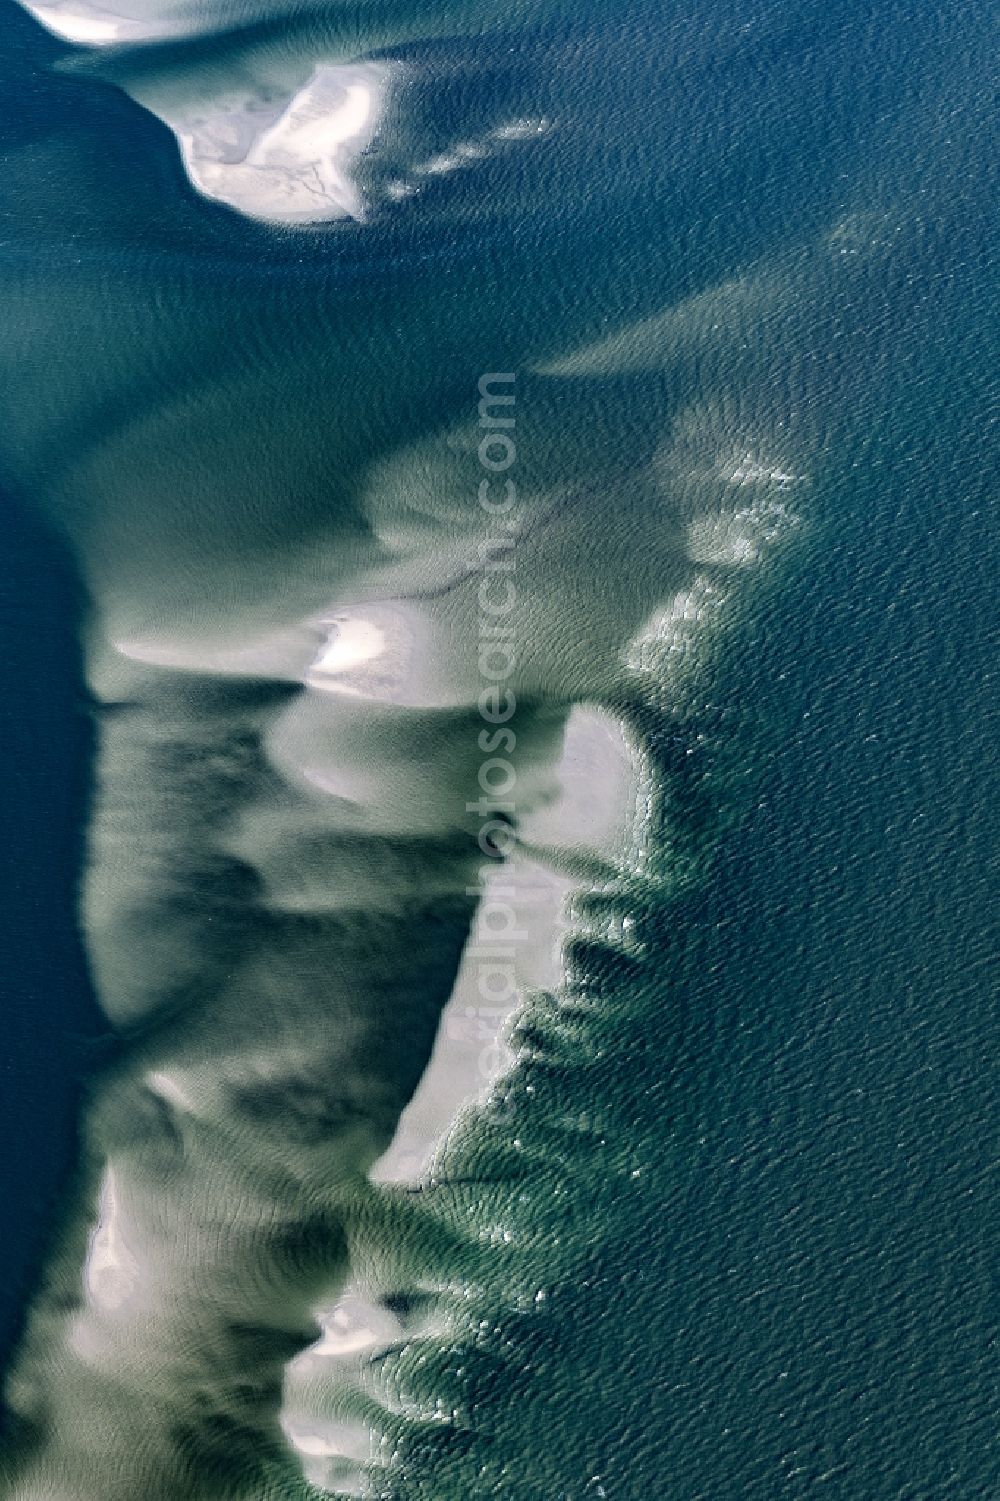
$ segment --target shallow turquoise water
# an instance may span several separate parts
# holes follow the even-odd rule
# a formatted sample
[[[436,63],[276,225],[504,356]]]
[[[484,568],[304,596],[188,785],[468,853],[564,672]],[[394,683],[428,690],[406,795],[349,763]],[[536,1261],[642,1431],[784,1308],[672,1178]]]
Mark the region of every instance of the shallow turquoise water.
[[[523,746],[566,704],[596,698],[624,718],[649,758],[646,856],[579,908],[562,990],[527,1002],[514,1074],[449,1140],[421,1191],[299,1225],[274,1258],[332,1272],[345,1233],[357,1263],[404,1307],[412,1338],[374,1364],[365,1390],[330,1399],[383,1434],[372,1493],[417,1498],[980,1497],[995,1490],[991,1262],[996,1099],[989,1071],[996,956],[995,589],[998,535],[990,461],[997,345],[991,236],[996,138],[988,116],[994,24],[984,6],[952,16],[844,5],[672,12],[659,5],[515,13],[491,31],[423,9],[350,8],[369,53],[405,65],[380,133],[356,170],[368,216],[308,230],[264,226],[198,196],[186,181],[171,131],[131,99],[147,75],[185,79],[234,66],[230,34],[87,61],[7,6],[3,128],[10,225],[0,252],[6,366],[0,481],[71,542],[101,630],[115,639],[201,642],[307,616],[404,555],[428,598],[451,587],[479,474],[464,438],[483,370],[517,371],[519,475],[535,506],[522,548]],[[283,802],[260,748],[288,688],[266,676],[157,688],[101,669],[92,680],[104,725],[148,704],[152,749],[114,763],[136,822],[178,831],[179,863],[156,875],[98,967],[125,1038],[97,1135],[126,1156],[153,1140],[164,1195],[182,1175],[120,1081],[130,1066],[223,1053],[231,1015],[264,1045],[283,1023],[223,986],[247,955],[304,1028],[331,970],[371,964],[367,929],[283,930],[257,882],[273,872],[253,830],[213,845],[211,833]],[[455,720],[428,718],[418,737],[363,725],[343,754],[389,767],[382,793],[397,819],[377,853],[337,831],[332,868],[356,873],[419,857],[447,895],[378,923],[387,977],[360,990],[401,1098],[418,1076],[469,913],[447,885],[458,845],[391,801],[408,759],[442,767],[438,804],[448,806]],[[677,534],[742,508],[760,566],[722,570],[731,599],[679,678],[662,652],[629,675],[619,658],[656,608],[693,585]],[[217,1429],[175,1416],[195,1467],[162,1480],[163,1496],[305,1495],[276,1438],[253,1428],[253,1384],[222,1399]],[[327,45],[336,12],[275,17],[259,28],[266,56]],[[417,930],[427,943],[413,1002],[391,968]],[[67,1495],[111,1498],[97,1441]],[[32,1419],[13,1457],[71,1424],[22,1398]],[[417,172],[457,144],[492,140],[489,151],[453,171]],[[459,631],[443,638],[441,681],[459,682]],[[130,1402],[126,1384],[99,1411],[118,1425]],[[490,134],[520,120],[547,128],[507,139]]]

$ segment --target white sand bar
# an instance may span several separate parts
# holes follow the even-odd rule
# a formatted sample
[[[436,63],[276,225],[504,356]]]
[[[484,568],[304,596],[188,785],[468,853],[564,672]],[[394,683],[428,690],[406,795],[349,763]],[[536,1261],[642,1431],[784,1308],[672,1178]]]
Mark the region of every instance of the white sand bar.
[[[200,101],[191,108],[162,113],[177,135],[188,176],[200,192],[249,216],[271,222],[291,224],[316,223],[347,216],[361,217],[362,203],[349,168],[374,135],[389,70],[380,65],[321,63],[281,110],[254,107],[253,100],[236,109],[219,100],[218,106]]]
[[[231,58],[232,85],[220,88],[218,74],[192,72],[184,85],[175,77],[161,87],[154,77],[130,92],[174,131],[189,179],[201,193],[250,217],[278,224],[313,224],[362,215],[362,199],[349,170],[376,130],[390,70],[387,65],[304,56],[278,62],[251,51]],[[42,24],[67,42],[96,47],[193,36],[211,27],[212,9],[180,1],[170,6],[161,0],[113,0],[110,8],[83,0],[21,0],[27,10]]]
[[[46,4],[21,0],[25,8],[52,33],[71,43],[96,46],[156,39],[184,35],[199,29],[195,8],[177,4],[169,7],[158,0],[117,0],[111,6],[90,4],[87,0],[46,0]]]

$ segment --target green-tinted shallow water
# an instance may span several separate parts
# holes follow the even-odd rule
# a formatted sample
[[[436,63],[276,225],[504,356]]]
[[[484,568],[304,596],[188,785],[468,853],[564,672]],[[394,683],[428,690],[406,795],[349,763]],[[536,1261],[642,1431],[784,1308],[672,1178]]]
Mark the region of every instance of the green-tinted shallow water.
[[[92,609],[65,604],[81,639],[99,735],[81,918],[96,992],[116,1039],[89,1089],[81,1151],[11,1369],[5,1494],[22,1501],[259,1501],[357,1484],[393,1501],[789,1498],[883,1501],[986,1497],[996,1492],[994,1256],[996,879],[995,375],[993,21],[984,5],[947,17],[918,8],[600,6],[348,6],[200,11],[205,33],[107,50],[76,50],[5,7],[3,320],[0,485],[72,554]],[[407,1188],[366,1180],[422,1073],[475,916],[481,828],[483,572],[510,544],[512,641],[514,821],[527,831],[544,806],[567,715],[586,704],[622,725],[641,766],[634,816],[601,863],[550,853],[547,864],[577,876],[561,984],[529,990],[511,1035],[517,1062]],[[379,127],[350,173],[364,215],[307,227],[260,222],[193,191],[169,125],[234,101],[276,111],[315,65],[386,67]],[[381,1343],[302,1382],[312,1440],[352,1432],[370,1466],[288,1443],[278,1418],[284,1373],[347,1278],[386,1320]],[[513,372],[516,527],[477,506],[479,482],[505,483],[478,455],[480,377]],[[79,968],[53,954],[52,989],[82,997],[65,1028],[91,1029]],[[65,1117],[36,1097],[27,1136],[65,1138]],[[9,1220],[30,1254],[37,1218],[13,1201]],[[322,654],[335,617],[355,665]],[[63,870],[49,888],[60,933],[69,907]],[[70,645],[52,692],[73,699]],[[18,638],[49,630],[24,603]]]

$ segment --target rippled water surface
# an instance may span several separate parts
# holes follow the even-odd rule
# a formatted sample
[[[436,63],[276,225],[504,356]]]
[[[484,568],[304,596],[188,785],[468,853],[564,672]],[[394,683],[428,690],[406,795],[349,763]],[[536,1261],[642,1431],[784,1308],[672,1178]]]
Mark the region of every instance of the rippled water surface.
[[[990,1167],[995,1160],[996,622],[995,22],[988,7],[611,3],[555,0],[271,0],[3,0],[0,483],[9,561],[3,593],[9,887],[2,934],[11,1003],[4,1027],[6,1444],[0,1487],[14,1501],[254,1501],[360,1494],[396,1501],[986,1498],[996,1490]]]

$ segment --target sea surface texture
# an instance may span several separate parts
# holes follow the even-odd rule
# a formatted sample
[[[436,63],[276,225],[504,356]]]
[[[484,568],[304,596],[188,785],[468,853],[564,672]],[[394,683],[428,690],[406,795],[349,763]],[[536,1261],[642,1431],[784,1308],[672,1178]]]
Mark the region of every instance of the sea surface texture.
[[[1000,1493],[996,1447],[996,987],[998,967],[996,104],[997,12],[989,4],[776,0],[0,0],[0,288],[4,904],[2,1324],[5,1420],[0,1495],[13,1501],[597,1501],[984,1501]]]

